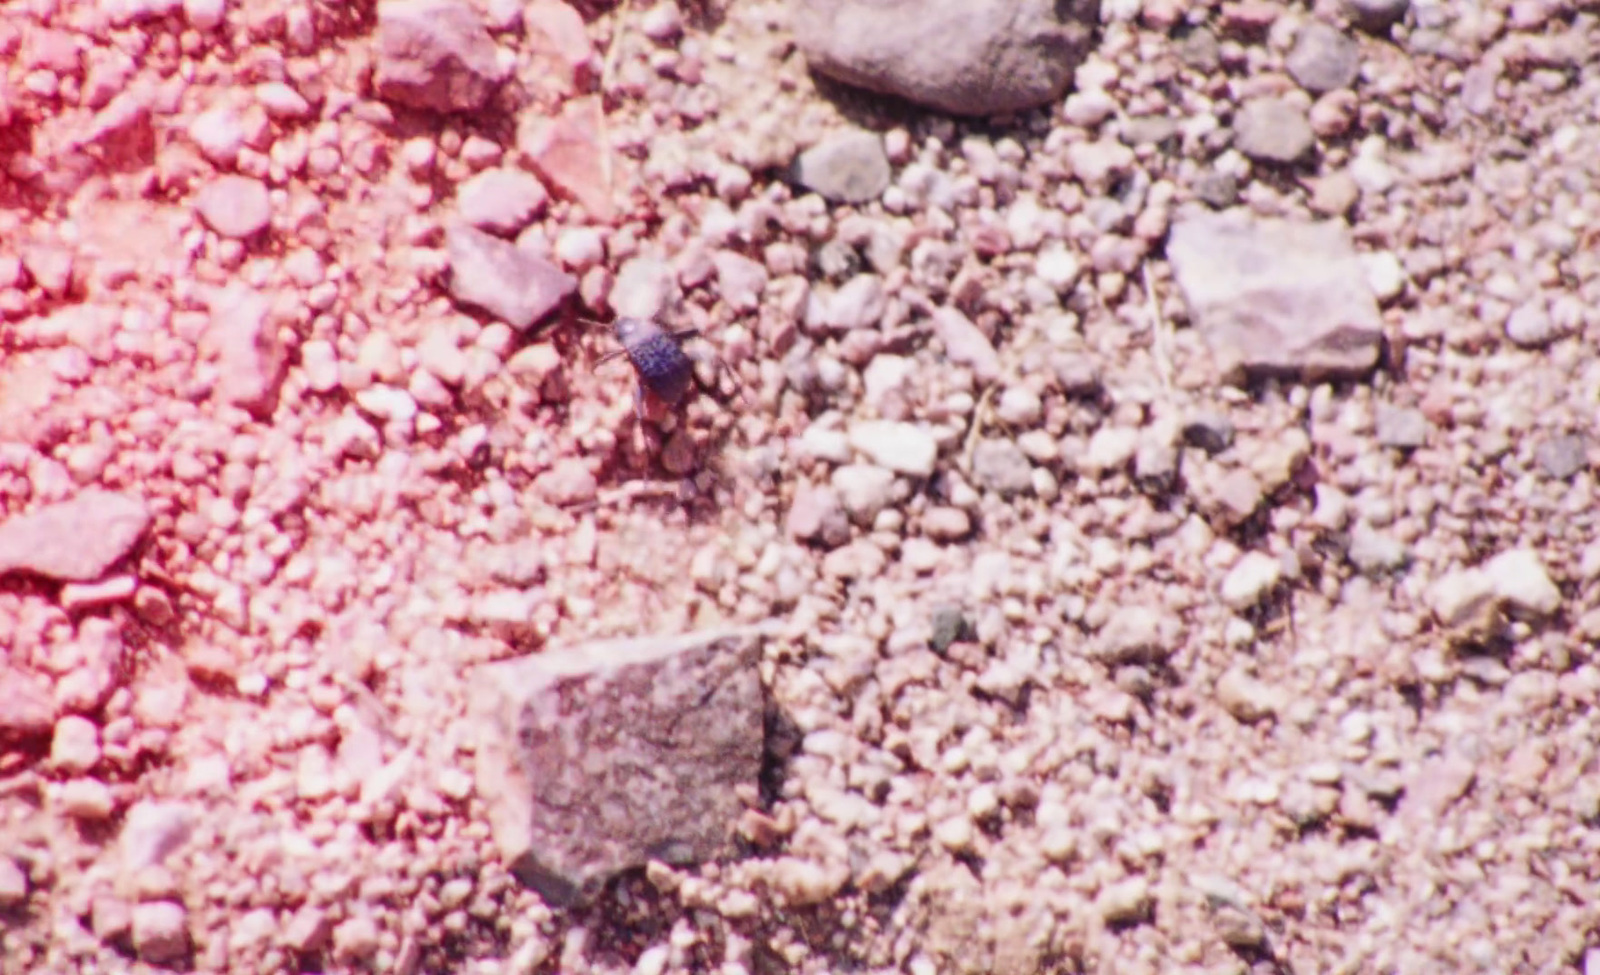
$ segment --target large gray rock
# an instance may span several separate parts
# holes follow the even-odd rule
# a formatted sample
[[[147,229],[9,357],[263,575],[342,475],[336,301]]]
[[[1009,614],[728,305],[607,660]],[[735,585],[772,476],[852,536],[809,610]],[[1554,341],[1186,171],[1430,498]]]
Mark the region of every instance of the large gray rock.
[[[724,855],[744,806],[740,791],[756,789],[763,757],[765,700],[758,670],[762,629],[747,628],[670,637],[605,641],[485,666],[473,676],[470,706],[478,733],[477,790],[488,806],[495,839],[511,871],[553,905],[568,905],[592,895],[611,875],[656,859],[676,863],[696,863]]]
[[[1046,104],[1062,96],[1088,47],[1099,16],[1099,0],[795,0],[794,35],[811,68],[836,80],[958,115],[977,116],[1017,112]]]
[[[1218,213],[1188,206],[1175,219],[1167,245],[1167,254],[1193,320],[1225,370],[1320,377],[1356,376],[1375,367],[1382,342],[1382,320],[1346,225],[1341,221],[1310,223],[1255,218],[1239,208]]]

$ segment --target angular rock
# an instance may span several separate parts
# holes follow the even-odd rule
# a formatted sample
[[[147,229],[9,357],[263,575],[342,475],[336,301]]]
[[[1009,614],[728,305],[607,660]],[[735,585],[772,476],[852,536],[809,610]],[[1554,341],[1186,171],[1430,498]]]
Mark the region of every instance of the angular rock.
[[[1557,480],[1567,480],[1589,466],[1588,455],[1589,446],[1586,438],[1580,434],[1564,434],[1543,441],[1535,448],[1534,459],[1547,477]]]
[[[797,183],[833,202],[863,203],[878,198],[889,185],[891,170],[881,136],[857,128],[832,135],[801,154],[795,161],[793,177]]]
[[[458,0],[386,0],[378,5],[377,50],[374,80],[379,97],[415,108],[443,112],[465,112],[480,109],[507,75],[492,38],[471,6]]]
[[[511,871],[553,905],[571,904],[591,896],[609,876],[655,859],[686,864],[716,858],[729,850],[734,828],[745,807],[739,793],[756,788],[764,750],[764,696],[759,671],[761,627],[675,636],[604,641],[481,667],[472,679],[470,706],[478,734],[477,790],[487,804],[494,836]]]
[[[172,962],[179,960],[189,950],[189,937],[186,912],[183,906],[171,901],[156,901],[136,905],[132,910],[131,922],[133,947],[140,958],[153,963]]]
[[[0,663],[0,701],[6,701],[6,706],[0,709],[0,738],[42,736],[52,732],[55,710],[50,687],[43,679],[21,670]],[[0,525],[0,535],[4,530],[5,525]]]
[[[1347,16],[1355,23],[1364,29],[1376,33],[1386,33],[1394,24],[1403,19],[1410,6],[1410,0],[1343,0],[1342,7]]]
[[[1304,89],[1315,94],[1351,87],[1360,73],[1360,50],[1356,41],[1332,26],[1313,21],[1302,28],[1291,51],[1286,57],[1285,66],[1291,75]]]
[[[879,466],[894,472],[919,477],[931,476],[935,468],[938,452],[938,444],[932,433],[917,424],[885,420],[868,420],[855,423],[848,432],[850,446]]]
[[[142,800],[130,808],[125,816],[119,839],[120,852],[123,869],[131,874],[147,867],[159,865],[190,837],[197,819],[196,810],[181,802]]]
[[[1099,0],[816,0],[794,3],[794,36],[812,69],[839,81],[959,115],[977,116],[1024,111],[1054,101],[1064,92],[1089,45],[1099,18]]]
[[[0,523],[0,577],[11,572],[27,572],[54,580],[87,581],[101,577],[109,567],[125,556],[148,529],[152,516],[144,500],[127,495],[90,487],[68,500],[51,504]]]
[[[285,352],[272,319],[270,300],[266,295],[239,282],[213,291],[208,300],[211,321],[202,339],[202,350],[217,362],[220,374],[213,395],[224,402],[244,408],[259,419],[266,419],[274,411],[287,364]]]
[[[457,213],[464,222],[480,229],[505,233],[516,233],[543,209],[548,199],[548,192],[534,175],[520,170],[498,168],[483,171],[465,181],[457,190]]]
[[[1257,219],[1240,210],[1215,213],[1192,207],[1181,211],[1170,234],[1166,251],[1194,322],[1227,373],[1238,369],[1258,373],[1297,374],[1307,378],[1356,376],[1370,371],[1377,363],[1383,334],[1379,312],[1344,222],[1307,223]]]
[[[1222,602],[1232,610],[1241,611],[1254,606],[1275,589],[1281,580],[1282,568],[1278,560],[1264,553],[1251,551],[1243,555],[1223,580],[1219,593]]]
[[[1501,552],[1485,563],[1482,569],[1496,595],[1518,615],[1532,617],[1545,617],[1553,614],[1561,607],[1563,600],[1562,594],[1551,578],[1539,554],[1531,549],[1521,548]]]
[[[828,486],[805,486],[798,487],[786,519],[786,530],[790,537],[807,541],[817,541],[830,548],[844,544],[850,538],[850,523],[838,491]]]
[[[1233,123],[1236,149],[1254,161],[1285,165],[1296,163],[1308,155],[1315,144],[1315,134],[1305,112],[1283,100],[1269,97],[1260,97],[1247,102],[1236,113]]]
[[[1032,466],[1027,457],[1013,440],[995,438],[985,438],[977,443],[972,456],[972,479],[982,489],[993,491],[1005,497],[1026,493],[1032,486]]]
[[[485,309],[519,331],[525,330],[547,315],[577,289],[577,279],[561,270],[554,264],[511,243],[459,222],[447,227],[446,239],[451,271],[451,294],[457,301]]]
[[[261,181],[246,176],[226,175],[212,180],[195,195],[194,204],[196,211],[206,225],[224,238],[246,239],[264,230],[270,222],[271,204],[268,189]]]
[[[963,313],[952,307],[940,307],[933,312],[930,320],[934,333],[944,345],[945,355],[950,362],[970,368],[975,378],[985,383],[998,379],[1001,370],[999,356],[992,343],[984,332]]]
[[[1411,450],[1423,446],[1427,441],[1430,424],[1423,412],[1414,408],[1402,408],[1381,404],[1377,408],[1375,416],[1375,434],[1378,442],[1384,446],[1404,450]]]
[[[537,175],[559,195],[578,203],[597,221],[607,222],[616,215],[616,206],[612,198],[613,176],[612,156],[600,138],[603,105],[596,95],[567,100],[558,116],[545,118],[530,111],[518,126],[517,146]]]

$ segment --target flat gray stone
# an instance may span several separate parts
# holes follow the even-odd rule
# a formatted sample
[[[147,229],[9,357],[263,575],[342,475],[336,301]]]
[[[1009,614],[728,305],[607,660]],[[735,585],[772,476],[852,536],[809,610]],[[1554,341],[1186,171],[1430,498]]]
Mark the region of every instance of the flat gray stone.
[[[446,228],[446,245],[452,272],[450,290],[457,301],[485,309],[519,331],[525,330],[547,315],[577,289],[577,279],[550,262],[507,241],[465,224],[455,223]]]
[[[1177,214],[1167,243],[1167,254],[1193,320],[1227,375],[1241,369],[1249,373],[1348,378],[1368,373],[1377,364],[1383,333],[1378,307],[1346,225],[1341,220],[1310,223],[1258,218],[1241,209],[1216,213],[1191,205]]]
[[[811,68],[841,82],[959,115],[977,116],[1025,111],[1057,100],[1065,91],[1090,44],[1099,20],[1099,0],[799,0],[792,4],[794,35]]]
[[[495,840],[510,870],[555,907],[586,900],[613,874],[657,860],[688,865],[729,853],[733,831],[745,805],[739,793],[756,789],[764,752],[765,697],[758,670],[763,627],[752,627],[679,636],[603,641],[480,667],[472,678],[469,708],[478,733],[477,791],[487,804]]]

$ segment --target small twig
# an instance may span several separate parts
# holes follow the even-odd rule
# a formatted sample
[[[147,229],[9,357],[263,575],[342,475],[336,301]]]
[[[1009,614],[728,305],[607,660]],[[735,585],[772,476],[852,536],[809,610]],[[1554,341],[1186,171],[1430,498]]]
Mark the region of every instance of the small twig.
[[[1170,398],[1172,391],[1172,368],[1169,341],[1169,326],[1162,314],[1149,280],[1148,263],[1140,267],[1142,285],[1151,321],[1152,335],[1152,353],[1163,391]]]
[[[976,442],[984,422],[984,415],[999,383],[992,383],[986,387],[975,405],[963,449],[963,472],[971,474]]]

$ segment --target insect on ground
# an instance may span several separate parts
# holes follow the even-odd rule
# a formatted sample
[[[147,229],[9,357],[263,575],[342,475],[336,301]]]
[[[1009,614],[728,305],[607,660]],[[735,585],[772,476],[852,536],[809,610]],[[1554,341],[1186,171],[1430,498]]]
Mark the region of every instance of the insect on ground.
[[[638,380],[635,390],[635,412],[642,426],[646,418],[645,399],[650,397],[672,410],[680,406],[693,386],[721,403],[723,399],[716,385],[702,377],[696,367],[701,363],[714,365],[718,371],[727,373],[739,388],[740,398],[744,398],[742,384],[737,375],[721,357],[709,352],[684,347],[684,341],[701,335],[698,329],[669,330],[649,319],[625,317],[615,320],[613,332],[621,347],[596,360],[599,365],[625,355],[633,366]]]

